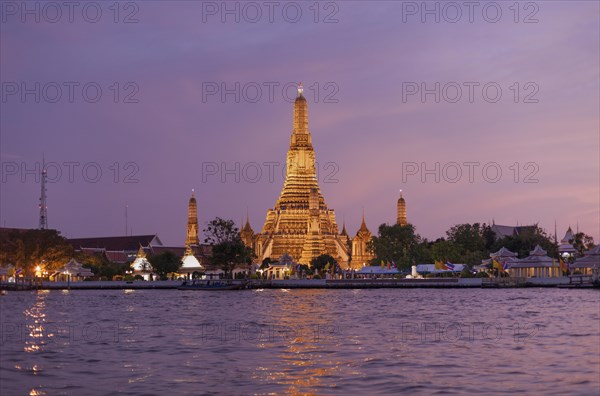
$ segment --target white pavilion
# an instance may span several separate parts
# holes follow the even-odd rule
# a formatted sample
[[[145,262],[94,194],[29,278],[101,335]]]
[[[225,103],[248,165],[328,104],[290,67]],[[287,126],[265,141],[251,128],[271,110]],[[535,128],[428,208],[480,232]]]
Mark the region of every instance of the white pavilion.
[[[139,275],[143,277],[143,279],[147,281],[152,280],[151,278],[153,269],[151,264],[148,260],[145,252],[142,246],[140,246],[137,254],[135,260],[131,263],[131,267],[133,271],[134,276]]]
[[[511,263],[508,268],[509,274],[514,277],[529,278],[546,278],[563,277],[558,261],[547,256],[547,252],[538,245],[536,247],[530,252],[529,256],[516,262]]]

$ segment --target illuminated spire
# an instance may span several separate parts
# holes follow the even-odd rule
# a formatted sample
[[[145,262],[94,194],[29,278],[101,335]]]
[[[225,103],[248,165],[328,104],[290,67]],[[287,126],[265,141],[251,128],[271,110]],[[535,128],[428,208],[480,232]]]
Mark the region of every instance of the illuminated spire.
[[[246,221],[244,226],[242,230],[247,232],[250,231],[253,235],[253,231],[249,220],[248,208],[247,210],[246,217]]]
[[[308,109],[307,102],[303,94],[303,88],[301,82],[298,87],[298,95],[295,100],[294,107],[294,114],[293,135],[292,139],[295,140],[293,136],[300,134],[306,135],[305,134],[309,135],[308,126]],[[306,138],[302,137],[299,142],[307,144],[312,148],[310,141],[310,137]],[[292,140],[292,145],[294,142]]]
[[[194,189],[192,189],[192,194],[189,200],[188,207],[188,219],[187,226],[186,242],[185,244],[187,248],[193,245],[199,245],[198,223],[197,214],[197,202],[195,198]]]
[[[297,263],[308,264],[314,258],[325,253],[336,258],[341,257],[340,262],[348,262],[348,250],[347,241],[340,239],[334,211],[328,208],[319,188],[315,156],[308,124],[308,101],[303,95],[303,87],[301,83],[297,85],[297,94],[293,106],[293,127],[286,159],[285,181],[278,200],[273,208],[268,210],[262,230],[254,241],[255,250],[260,260],[266,258],[279,259],[288,253]]]
[[[403,197],[402,190],[401,188],[400,190],[400,196],[397,202],[397,224],[403,226],[407,225],[406,203]]]
[[[340,235],[347,236],[348,236],[348,235],[345,225],[345,218],[343,221],[343,225],[342,230],[340,234]]]
[[[368,228],[367,228],[365,220],[364,207],[362,209],[362,221],[361,226],[359,230],[359,232],[361,231],[365,231],[369,232]]]

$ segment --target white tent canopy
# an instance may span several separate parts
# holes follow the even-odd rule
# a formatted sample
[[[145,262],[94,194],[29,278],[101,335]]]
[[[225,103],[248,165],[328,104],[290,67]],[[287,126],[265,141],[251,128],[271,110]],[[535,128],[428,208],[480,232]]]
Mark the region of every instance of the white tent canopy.
[[[389,268],[389,269],[386,267],[382,268],[379,266],[364,266],[356,273],[359,274],[380,275],[399,274],[399,272],[397,268]]]
[[[182,259],[182,263],[181,270],[195,271],[199,271],[203,269],[202,265],[201,264],[197,258],[192,254],[188,255],[185,255]]]
[[[417,273],[423,274],[424,273],[443,273],[456,272],[460,272],[465,268],[465,264],[454,264],[454,269],[452,270],[447,270],[437,269],[435,268],[435,264],[419,264],[415,267],[417,267]]]

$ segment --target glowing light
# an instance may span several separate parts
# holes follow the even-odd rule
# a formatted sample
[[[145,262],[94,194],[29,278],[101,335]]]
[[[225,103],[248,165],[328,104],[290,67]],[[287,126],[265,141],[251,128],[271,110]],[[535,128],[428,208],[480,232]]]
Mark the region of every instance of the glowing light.
[[[303,93],[303,86],[301,81],[298,86],[298,94],[301,96]]]

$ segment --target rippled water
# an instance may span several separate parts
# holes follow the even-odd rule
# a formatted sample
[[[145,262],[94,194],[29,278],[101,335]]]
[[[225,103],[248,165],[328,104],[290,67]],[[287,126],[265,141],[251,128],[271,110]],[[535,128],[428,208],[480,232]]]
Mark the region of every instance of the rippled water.
[[[600,292],[593,290],[529,289],[482,290],[430,289],[410,290],[382,289],[376,290],[277,290],[226,292],[157,290],[12,292],[0,298],[0,394],[142,394],[394,394],[402,392],[420,394],[495,394],[502,393],[555,394],[600,394]]]

